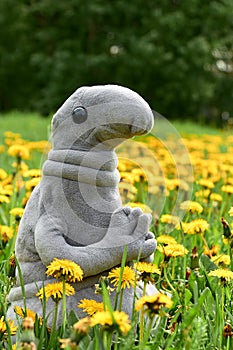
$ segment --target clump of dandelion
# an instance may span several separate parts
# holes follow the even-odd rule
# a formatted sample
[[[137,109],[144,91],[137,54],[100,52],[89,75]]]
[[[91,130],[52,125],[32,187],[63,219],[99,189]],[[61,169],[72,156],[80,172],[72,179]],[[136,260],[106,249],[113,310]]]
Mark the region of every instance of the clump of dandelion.
[[[170,308],[173,304],[171,298],[166,295],[162,293],[158,293],[154,295],[145,295],[140,298],[136,301],[135,308],[135,310],[139,312],[140,311],[143,316],[143,320],[140,316],[140,333],[139,335],[140,339],[139,339],[141,344],[146,342],[148,340],[153,323],[154,319],[156,315],[163,315],[164,313],[164,308]],[[149,324],[147,325],[147,329],[145,337],[144,336],[144,313],[148,314],[149,318]]]
[[[143,290],[142,295],[144,296],[146,293],[146,287],[148,282],[154,282],[153,274],[157,274],[160,275],[161,273],[157,266],[151,263],[145,262],[136,262],[134,265],[135,270],[136,270],[139,275],[139,280],[140,278],[143,282]],[[143,337],[144,327],[144,312],[142,311],[140,315],[140,333],[139,335],[141,341]]]
[[[224,312],[225,294],[225,289],[226,285],[230,283],[233,279],[233,272],[229,270],[221,268],[218,268],[218,269],[210,271],[208,275],[208,276],[213,277],[218,277],[222,285],[222,299],[221,304],[222,314],[222,318],[224,321]]]
[[[65,259],[60,259],[54,258],[54,259],[47,267],[46,274],[53,277],[62,279],[63,290],[62,295],[62,310],[63,324],[62,322],[63,331],[65,331],[66,321],[66,294],[67,296],[66,288],[70,288],[71,286],[64,282],[78,282],[82,280],[83,278],[83,271],[79,265],[72,261]]]

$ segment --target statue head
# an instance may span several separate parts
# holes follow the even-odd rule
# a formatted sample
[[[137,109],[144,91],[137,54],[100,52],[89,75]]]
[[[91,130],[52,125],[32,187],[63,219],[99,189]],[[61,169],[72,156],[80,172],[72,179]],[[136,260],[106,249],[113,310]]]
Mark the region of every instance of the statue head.
[[[66,100],[53,117],[52,122],[53,149],[62,149],[67,149],[88,150],[94,147],[100,147],[100,149],[113,149],[123,141],[136,135],[140,135],[148,133],[153,126],[153,114],[149,106],[143,98],[135,92],[125,87],[114,85],[102,85],[104,86],[82,87],[78,89]]]

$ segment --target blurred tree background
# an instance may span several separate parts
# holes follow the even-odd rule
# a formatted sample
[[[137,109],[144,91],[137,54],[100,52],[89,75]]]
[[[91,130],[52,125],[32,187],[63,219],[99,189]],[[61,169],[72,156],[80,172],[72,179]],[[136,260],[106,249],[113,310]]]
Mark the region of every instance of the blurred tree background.
[[[138,92],[150,103],[151,107],[168,118],[191,118],[217,124],[221,123],[221,119],[233,118],[233,0],[135,0],[131,1],[117,0],[69,0],[65,1],[43,0],[0,0],[0,23],[1,27],[0,40],[0,112],[16,109],[27,111],[37,111],[44,115],[52,114],[72,92],[80,86],[112,83],[127,86]]]

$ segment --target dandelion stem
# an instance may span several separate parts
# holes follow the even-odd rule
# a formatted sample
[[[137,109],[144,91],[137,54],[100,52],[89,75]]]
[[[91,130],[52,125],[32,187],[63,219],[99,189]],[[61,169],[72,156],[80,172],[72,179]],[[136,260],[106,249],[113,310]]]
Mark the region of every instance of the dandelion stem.
[[[224,322],[224,317],[225,319],[224,311],[225,297],[225,287],[223,283],[222,288],[222,297],[221,304],[222,318],[223,324]]]
[[[121,311],[123,302],[123,298],[124,290],[122,289],[121,288],[120,297],[118,310]]]
[[[58,309],[59,300],[55,302],[54,310],[54,314],[52,328],[50,336],[49,344],[48,345],[48,350],[49,348],[54,346],[55,335],[56,331],[56,325],[57,321]]]
[[[149,321],[146,332],[145,336],[142,342],[141,344],[140,342],[140,346],[139,349],[142,350],[146,344],[149,338],[150,334],[154,319],[154,316],[151,315]]]
[[[64,277],[62,280],[63,284],[62,299],[62,334],[64,337],[66,325],[66,282]]]
[[[141,344],[143,343],[144,331],[144,309],[142,309],[140,315],[140,326],[139,339],[139,343]],[[145,296],[146,292],[146,281],[144,281],[143,290],[142,296]]]
[[[174,288],[170,282],[168,278],[167,271],[167,269],[165,265],[164,267],[164,276],[167,283],[170,288],[173,292],[176,292]]]

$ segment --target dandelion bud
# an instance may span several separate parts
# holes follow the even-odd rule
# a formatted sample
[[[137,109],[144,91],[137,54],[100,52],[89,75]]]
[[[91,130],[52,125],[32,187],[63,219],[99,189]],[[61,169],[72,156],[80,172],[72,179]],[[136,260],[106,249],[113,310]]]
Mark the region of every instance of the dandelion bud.
[[[32,346],[32,344],[33,342],[35,346],[35,340],[34,327],[34,323],[32,318],[30,317],[25,317],[24,321],[23,319],[22,327],[23,329],[21,337],[21,344],[27,344]],[[29,349],[37,349],[34,347],[29,347]]]
[[[221,222],[223,226],[223,234],[226,239],[229,239],[231,236],[232,235],[231,232],[228,222],[222,217],[221,220]]]
[[[191,257],[191,268],[192,270],[200,268],[199,267],[199,260],[198,253],[196,245],[192,250]]]

